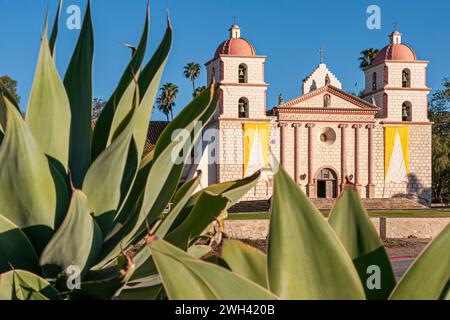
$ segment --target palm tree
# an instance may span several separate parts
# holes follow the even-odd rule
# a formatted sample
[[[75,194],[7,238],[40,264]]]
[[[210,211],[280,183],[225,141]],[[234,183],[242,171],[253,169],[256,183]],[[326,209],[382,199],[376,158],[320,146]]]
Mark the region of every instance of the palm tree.
[[[156,105],[158,109],[159,110],[164,114],[166,115],[167,121],[169,121],[169,113],[171,116],[172,121],[173,119],[173,108],[175,105],[175,100],[179,92],[178,86],[172,83],[165,83],[160,89],[160,94],[156,101]]]
[[[206,86],[199,86],[201,87],[197,87],[194,92],[194,97],[196,97],[201,94],[205,89],[206,91]]]
[[[201,71],[200,66],[199,64],[194,62],[189,62],[184,68],[184,73],[183,71],[184,76],[192,82],[193,90],[193,96],[195,97],[196,92],[195,85],[195,80],[199,78],[200,76]]]
[[[358,59],[360,62],[360,68],[363,69],[368,66],[372,64],[372,63],[375,59],[379,50],[377,49],[371,48],[363,50],[360,54],[360,56]]]
[[[443,86],[444,84],[444,92],[447,97],[450,98],[450,81],[447,77],[444,81]]]

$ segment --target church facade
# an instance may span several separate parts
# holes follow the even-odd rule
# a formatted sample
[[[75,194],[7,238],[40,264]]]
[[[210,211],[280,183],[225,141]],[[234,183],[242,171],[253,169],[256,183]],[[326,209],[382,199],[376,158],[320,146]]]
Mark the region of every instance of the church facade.
[[[269,108],[266,104],[266,93],[269,87],[264,74],[266,56],[257,54],[253,44],[241,37],[241,29],[234,24],[230,30],[230,37],[218,47],[213,58],[206,63],[208,84],[214,79],[220,88],[218,108],[208,128],[214,128],[219,133],[214,142],[217,163],[200,166],[205,173],[206,184],[236,180],[250,175],[259,169],[263,169],[263,175],[257,186],[246,195],[244,200],[258,200],[271,198],[273,190],[272,154],[310,198],[334,198],[338,196],[347,180],[355,183],[363,198],[378,198],[407,197],[426,203],[430,203],[431,191],[431,125],[427,113],[429,89],[426,84],[427,61],[419,60],[413,50],[402,42],[402,35],[396,31],[390,35],[390,43],[380,51],[372,64],[364,69],[365,79],[365,89],[361,98],[345,92],[339,80],[324,63],[320,63],[303,81],[301,95],[287,101],[280,95],[278,105]]]

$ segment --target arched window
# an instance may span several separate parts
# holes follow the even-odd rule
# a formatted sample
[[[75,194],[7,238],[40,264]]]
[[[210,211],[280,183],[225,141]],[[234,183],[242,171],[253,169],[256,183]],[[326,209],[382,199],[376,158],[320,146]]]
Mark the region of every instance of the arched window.
[[[410,102],[404,102],[402,105],[402,121],[412,121],[412,106]]]
[[[375,72],[373,73],[372,74],[372,90],[376,90],[377,88],[377,73]]]
[[[247,66],[244,64],[240,64],[238,70],[238,82],[241,83],[247,83],[248,81],[247,70]]]
[[[411,74],[409,69],[404,69],[402,72],[402,86],[403,88],[407,88],[411,87]]]
[[[247,118],[249,117],[248,100],[245,98],[240,98],[238,104],[238,110],[239,118]]]
[[[325,85],[330,85],[331,81],[329,75],[327,74],[325,78]]]
[[[324,97],[324,105],[325,109],[326,107],[330,107],[331,105],[331,96],[329,94],[325,94]]]

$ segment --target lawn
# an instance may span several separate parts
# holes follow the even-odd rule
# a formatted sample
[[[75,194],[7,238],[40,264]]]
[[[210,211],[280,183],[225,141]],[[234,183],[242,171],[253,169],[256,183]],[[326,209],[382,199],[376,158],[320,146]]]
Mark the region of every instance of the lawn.
[[[401,210],[385,211],[370,211],[368,212],[371,217],[389,217],[393,218],[402,217],[431,217],[435,218],[440,217],[446,217],[450,218],[450,210],[428,209],[430,210],[411,210],[405,211]],[[261,212],[257,213],[230,213],[228,219],[229,220],[262,220],[270,218],[270,213],[266,212]],[[321,211],[326,218],[329,214],[329,211]]]

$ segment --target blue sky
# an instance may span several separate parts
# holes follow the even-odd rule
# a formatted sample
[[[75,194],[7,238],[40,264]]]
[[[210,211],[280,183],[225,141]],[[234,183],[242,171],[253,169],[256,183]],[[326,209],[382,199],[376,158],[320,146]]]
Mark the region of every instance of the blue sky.
[[[268,93],[268,107],[275,105],[279,94],[283,93],[286,100],[300,95],[301,80],[315,68],[319,61],[318,47],[325,46],[325,62],[342,82],[345,90],[353,91],[357,81],[362,89],[363,76],[358,67],[357,59],[361,50],[370,47],[380,48],[388,44],[388,36],[397,21],[399,31],[403,33],[403,41],[413,47],[419,58],[431,61],[428,70],[428,85],[434,89],[439,88],[442,78],[450,75],[450,45],[447,22],[450,2],[446,0],[420,1],[415,0],[383,1],[327,1],[323,0],[307,1],[283,0],[274,1],[248,0],[223,0],[219,1],[195,0],[152,0],[150,41],[147,60],[158,44],[164,32],[166,8],[170,7],[170,14],[174,30],[174,44],[163,82],[174,82],[181,88],[175,112],[191,100],[191,83],[182,76],[183,65],[193,60],[202,64],[211,58],[218,45],[228,37],[228,29],[236,16],[244,37],[254,44],[258,54],[267,55],[266,70],[266,80],[270,85]],[[95,33],[94,96],[105,99],[109,97],[129,59],[129,51],[118,42],[137,43],[144,23],[146,0],[93,0],[93,17]],[[23,109],[26,105],[33,78],[46,8],[53,17],[57,7],[58,0],[0,0],[0,27],[2,31],[2,39],[0,49],[0,75],[9,75],[19,81],[19,92]],[[64,74],[79,32],[65,27],[67,17],[66,10],[69,5],[79,5],[84,11],[86,0],[65,0],[60,25],[60,32],[57,47],[57,64],[60,74]],[[366,10],[371,3],[381,7],[382,30],[369,30],[366,26],[367,15]],[[198,85],[205,85],[205,68]],[[155,112],[153,119],[164,119],[163,115]]]

